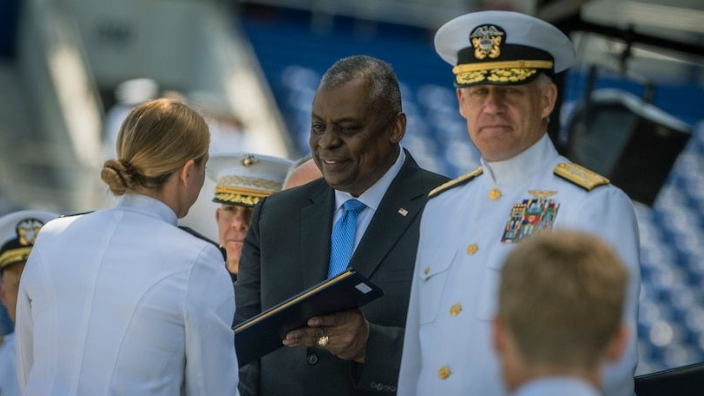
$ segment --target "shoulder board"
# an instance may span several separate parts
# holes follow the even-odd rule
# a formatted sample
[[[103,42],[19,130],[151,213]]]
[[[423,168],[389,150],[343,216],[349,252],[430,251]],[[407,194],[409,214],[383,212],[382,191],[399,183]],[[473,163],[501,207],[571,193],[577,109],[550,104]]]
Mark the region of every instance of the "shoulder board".
[[[75,214],[60,215],[59,218],[65,218],[70,217],[79,216],[92,213],[95,211],[86,211],[88,212],[73,213]]]
[[[582,166],[572,163],[559,163],[554,169],[554,174],[588,191],[590,191],[595,188],[603,185],[607,185],[611,182],[606,178]]]
[[[433,197],[439,195],[439,194],[456,186],[466,183],[479,176],[483,173],[483,169],[484,168],[480,167],[473,171],[460,176],[457,178],[443,184],[430,191],[427,197]]]
[[[1,344],[5,341],[4,340],[3,336],[0,336],[0,345],[3,345]]]
[[[197,238],[205,241],[215,246],[219,250],[222,255],[224,260],[226,260],[226,248],[222,247],[217,243],[209,238],[201,234],[193,229],[189,227],[179,225],[178,228],[192,235]]]

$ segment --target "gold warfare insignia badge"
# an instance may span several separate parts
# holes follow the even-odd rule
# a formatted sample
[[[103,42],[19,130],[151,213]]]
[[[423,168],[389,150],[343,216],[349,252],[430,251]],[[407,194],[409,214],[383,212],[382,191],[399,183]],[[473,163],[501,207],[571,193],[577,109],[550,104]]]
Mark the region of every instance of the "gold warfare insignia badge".
[[[494,59],[500,56],[501,52],[501,46],[505,40],[505,31],[499,27],[492,25],[482,25],[473,30],[470,35],[470,41],[474,49],[474,55],[476,59],[483,60],[488,56],[489,58]]]
[[[19,222],[16,227],[16,231],[20,245],[23,246],[27,246],[34,245],[39,231],[44,224],[43,222],[37,219],[31,218],[29,219],[25,219]]]

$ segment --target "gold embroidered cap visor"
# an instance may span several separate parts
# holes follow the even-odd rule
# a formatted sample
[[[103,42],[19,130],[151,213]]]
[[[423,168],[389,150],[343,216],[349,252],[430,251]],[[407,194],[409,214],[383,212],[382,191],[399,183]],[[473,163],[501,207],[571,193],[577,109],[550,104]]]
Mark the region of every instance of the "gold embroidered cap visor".
[[[216,182],[216,187],[213,202],[240,206],[251,207],[255,206],[261,199],[281,190],[284,181],[292,162],[286,159],[256,154],[240,153],[219,153],[212,156],[208,162],[207,167],[208,178]]]
[[[36,240],[39,231],[44,224],[59,216],[53,213],[33,210],[23,210],[0,217],[0,272],[9,265],[19,262],[26,261]]]
[[[536,18],[521,13],[502,11],[482,11],[461,16],[448,22],[439,29],[435,37],[435,48],[442,59],[454,66],[455,84],[458,88],[484,84],[501,85],[515,85],[528,83],[534,79],[542,72],[550,75],[564,71],[574,63],[575,57],[574,49],[568,38],[558,29],[552,25]]]
[[[227,187],[228,186],[217,186],[216,189],[215,195],[212,201],[217,203],[228,204],[239,206],[252,207],[256,205],[261,198],[271,195],[274,192],[267,192]],[[277,191],[281,189],[280,186]]]

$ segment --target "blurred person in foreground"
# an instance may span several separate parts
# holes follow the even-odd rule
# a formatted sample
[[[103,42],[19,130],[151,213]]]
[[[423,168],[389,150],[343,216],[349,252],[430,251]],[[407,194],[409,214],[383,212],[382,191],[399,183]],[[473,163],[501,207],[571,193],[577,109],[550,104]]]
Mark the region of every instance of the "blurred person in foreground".
[[[354,56],[337,61],[324,75],[314,98],[309,142],[315,163],[322,172],[323,178],[280,192],[260,201],[254,209],[251,228],[245,239],[236,287],[237,305],[236,323],[241,322],[282,301],[351,267],[383,289],[384,296],[361,308],[308,319],[308,326],[289,332],[282,341],[284,347],[243,368],[240,388],[243,395],[285,395],[290,396],[395,394],[404,326],[418,234],[419,215],[427,199],[427,193],[448,178],[421,169],[400,143],[405,133],[406,117],[402,111],[399,84],[391,67],[381,60],[365,56]]]
[[[283,189],[288,189],[299,186],[320,178],[323,176],[320,170],[315,163],[315,162],[310,154],[301,158],[292,165],[291,165],[284,181],[284,185]]]
[[[399,391],[403,395],[463,395],[470,391],[480,395],[505,395],[496,354],[491,345],[491,320],[495,312],[499,271],[506,255],[522,240],[541,230],[556,228],[577,229],[600,235],[613,246],[628,269],[628,287],[624,297],[624,319],[633,335],[624,354],[604,368],[604,387],[608,396],[627,396],[633,394],[635,368],[637,364],[636,331],[640,282],[638,229],[633,206],[629,198],[605,178],[560,156],[547,135],[548,120],[556,102],[558,91],[550,76],[564,71],[574,62],[575,54],[570,40],[554,26],[533,17],[513,12],[487,11],[463,15],[443,25],[436,34],[435,45],[440,56],[453,66],[460,114],[466,119],[469,136],[481,154],[481,167],[450,182],[432,192],[421,221],[418,251],[407,322]]]
[[[237,394],[238,370],[231,326],[234,309],[233,290],[220,253],[215,246],[177,228],[178,218],[183,217],[198,196],[205,177],[209,138],[207,125],[199,115],[184,104],[166,99],[159,99],[137,106],[123,123],[117,142],[118,159],[105,161],[101,176],[113,194],[121,197],[114,208],[54,220],[44,226],[26,266],[21,282],[17,310],[17,345],[19,381],[25,395],[203,395],[233,395]]]
[[[3,215],[0,219],[0,301],[7,310],[13,324],[15,320],[16,305],[21,275],[41,227],[49,221],[57,217],[55,213],[33,210],[23,210]],[[14,332],[0,337],[0,396],[20,396],[20,391],[17,376],[15,341]]]
[[[231,275],[233,282],[237,279],[242,248],[244,239],[251,225],[252,209],[261,199],[281,190],[285,176],[292,162],[286,159],[256,154],[242,153],[219,153],[212,156],[209,161],[207,174],[210,179],[216,183],[215,193],[212,201],[220,204],[215,214],[218,229],[219,241],[220,246],[226,250],[226,256],[227,268]]]
[[[627,345],[628,329],[622,320],[623,302],[626,289],[627,271],[615,252],[598,237],[579,232],[555,231],[542,233],[522,243],[509,254],[501,271],[497,314],[494,320],[494,346],[501,360],[503,376],[509,392],[516,396],[597,396],[602,394],[602,368],[605,363],[619,359]]]

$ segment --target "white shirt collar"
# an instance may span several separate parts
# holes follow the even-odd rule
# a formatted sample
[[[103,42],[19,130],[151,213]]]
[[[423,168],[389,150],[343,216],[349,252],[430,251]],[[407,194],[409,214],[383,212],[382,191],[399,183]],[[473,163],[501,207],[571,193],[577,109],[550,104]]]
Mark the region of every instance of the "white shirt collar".
[[[524,179],[527,175],[544,168],[545,164],[555,159],[559,155],[551,142],[546,132],[542,138],[526,150],[511,158],[501,161],[491,162],[485,161],[482,157],[481,162],[486,174],[490,176],[495,183],[499,184],[512,183]]]
[[[119,200],[115,208],[136,212],[155,218],[160,219],[175,226],[178,226],[178,218],[174,211],[164,203],[156,199],[144,195],[136,194],[124,194]]]
[[[378,207],[389,186],[398,174],[405,160],[406,156],[402,147],[399,144],[399,154],[395,162],[379,180],[358,197],[354,197],[350,194],[346,192],[335,190],[335,198],[336,202],[335,207],[336,212],[348,199],[357,199],[375,211]]]
[[[594,396],[603,394],[591,384],[580,378],[567,376],[550,376],[535,379],[523,384],[513,396],[561,396],[565,395],[576,396]]]

